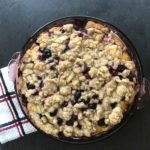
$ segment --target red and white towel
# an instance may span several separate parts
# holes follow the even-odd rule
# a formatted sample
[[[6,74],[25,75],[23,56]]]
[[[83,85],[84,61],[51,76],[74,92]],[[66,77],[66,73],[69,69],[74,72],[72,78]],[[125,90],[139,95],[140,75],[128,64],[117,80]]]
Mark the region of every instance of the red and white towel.
[[[24,115],[21,109],[20,103],[19,103],[15,93],[14,86],[12,82],[13,81],[10,81],[8,74],[8,67],[7,67],[0,69],[0,143],[2,144],[12,140],[16,139],[25,135],[36,131],[36,129],[32,126],[28,120]]]

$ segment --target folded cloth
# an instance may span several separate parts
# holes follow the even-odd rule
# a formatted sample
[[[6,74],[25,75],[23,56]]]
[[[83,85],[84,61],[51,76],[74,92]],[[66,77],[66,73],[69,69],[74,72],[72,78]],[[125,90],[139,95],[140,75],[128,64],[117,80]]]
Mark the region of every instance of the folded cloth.
[[[36,131],[36,130],[27,119],[22,111],[20,104],[16,96],[14,88],[14,84],[12,82],[9,78],[8,73],[8,67],[7,67],[0,69],[0,143],[2,144],[13,140],[26,135],[27,134],[31,133]]]

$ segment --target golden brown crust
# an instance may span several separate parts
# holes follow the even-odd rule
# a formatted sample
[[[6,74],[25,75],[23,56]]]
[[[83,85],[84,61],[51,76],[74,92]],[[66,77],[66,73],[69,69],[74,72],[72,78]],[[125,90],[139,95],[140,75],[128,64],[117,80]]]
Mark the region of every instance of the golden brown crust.
[[[123,60],[127,61],[131,61],[131,59],[126,51],[124,53],[123,51],[122,58]]]
[[[125,46],[123,42],[118,35],[113,33],[112,36],[113,41],[114,40],[116,44],[120,46],[122,48]]]
[[[94,28],[102,31],[106,33],[108,33],[109,29],[104,25],[97,23],[96,23],[92,21],[88,21],[86,25],[86,28]]]

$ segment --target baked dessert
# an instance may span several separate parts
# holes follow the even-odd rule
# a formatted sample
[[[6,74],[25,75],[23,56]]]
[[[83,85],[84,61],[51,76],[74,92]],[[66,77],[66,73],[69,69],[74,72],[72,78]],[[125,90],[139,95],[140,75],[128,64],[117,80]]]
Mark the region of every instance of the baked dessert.
[[[116,34],[108,27],[104,24],[97,23],[92,21],[88,21],[82,25],[81,23],[67,24],[51,28],[39,34],[38,38],[34,41],[32,45],[25,53],[21,59],[18,71],[18,90],[22,100],[26,103],[29,116],[35,125],[46,133],[59,138],[70,137],[90,137],[98,134],[102,134],[121,122],[129,106],[132,105],[136,92],[135,88],[136,84],[136,67],[134,62],[128,53],[127,47],[117,34]]]

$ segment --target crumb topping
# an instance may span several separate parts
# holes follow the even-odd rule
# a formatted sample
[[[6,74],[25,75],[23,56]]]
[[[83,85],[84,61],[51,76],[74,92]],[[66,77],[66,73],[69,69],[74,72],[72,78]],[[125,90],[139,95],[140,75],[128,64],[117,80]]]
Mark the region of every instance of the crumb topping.
[[[23,101],[27,104],[27,108],[32,121],[38,127],[45,132],[57,137],[80,137],[84,136],[89,137],[96,134],[100,134],[110,129],[114,126],[120,123],[129,105],[132,104],[135,95],[136,73],[136,69],[135,64],[127,52],[127,48],[119,36],[112,32],[109,28],[104,25],[90,21],[89,21],[82,27],[72,24],[66,24],[62,26],[50,28],[49,30],[41,33],[32,45],[26,52],[21,60],[19,68],[18,88],[22,97]]]

